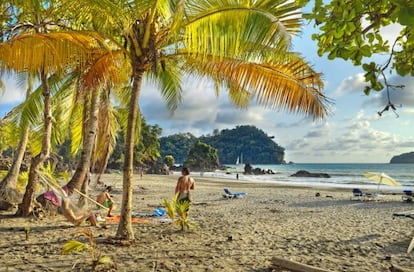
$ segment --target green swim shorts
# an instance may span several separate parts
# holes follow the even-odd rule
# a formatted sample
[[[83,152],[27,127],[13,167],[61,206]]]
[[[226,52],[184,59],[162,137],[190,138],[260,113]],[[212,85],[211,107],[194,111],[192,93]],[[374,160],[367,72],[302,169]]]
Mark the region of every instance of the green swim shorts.
[[[114,203],[111,201],[106,201],[101,204],[101,205],[107,208],[111,208],[109,207]],[[96,207],[101,208],[99,206]]]

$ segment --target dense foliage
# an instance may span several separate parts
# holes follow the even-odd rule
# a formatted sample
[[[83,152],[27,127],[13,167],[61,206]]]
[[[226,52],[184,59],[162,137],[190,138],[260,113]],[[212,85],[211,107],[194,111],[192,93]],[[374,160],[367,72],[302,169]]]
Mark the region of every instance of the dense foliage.
[[[192,145],[198,140],[211,146],[217,149],[220,164],[234,164],[239,156],[243,163],[262,164],[279,164],[284,162],[284,148],[275,143],[270,136],[253,126],[238,126],[233,129],[225,129],[219,132],[215,131],[212,135],[206,136],[202,136],[198,139],[191,134],[177,134],[160,138],[161,148],[161,157],[168,155],[172,155],[175,159],[177,163],[183,163],[186,159]]]
[[[283,162],[284,156],[284,149],[274,142],[270,136],[269,136],[261,130],[253,126],[238,126],[233,129],[224,129],[218,134],[211,136],[204,136],[200,138],[200,140],[218,149],[219,156],[221,164],[234,164],[238,158],[243,159],[243,163],[260,164],[279,164]]]
[[[311,37],[318,42],[318,52],[320,56],[327,54],[329,59],[341,58],[345,60],[351,60],[354,65],[361,65],[365,71],[365,79],[369,84],[364,91],[368,95],[371,90],[380,91],[385,88],[387,90],[401,86],[393,86],[387,82],[387,76],[395,72],[399,75],[404,76],[409,75],[414,76],[414,1],[404,0],[380,0],[376,1],[356,0],[333,0],[329,1],[315,0],[312,12],[303,17],[313,20],[319,31]],[[384,34],[384,28],[393,24],[401,27],[399,33],[387,40]],[[367,59],[375,54],[385,54],[389,56],[384,63],[376,63]],[[299,0],[303,4],[310,0]]]
[[[196,137],[190,133],[179,133],[181,134],[176,134],[160,138],[160,149],[161,159],[169,155],[173,156],[177,164],[183,164],[186,159],[191,148],[197,141],[197,137]]]
[[[186,166],[193,170],[198,170],[209,171],[217,169],[219,166],[219,160],[217,151],[218,150],[203,142],[197,141],[192,147],[189,152],[186,160],[184,164]]]
[[[135,167],[153,163],[153,162],[157,161],[160,156],[159,150],[160,146],[159,140],[162,130],[158,125],[150,125],[146,124],[145,120],[142,116],[141,127],[141,133],[140,140],[134,148],[134,165]],[[113,152],[108,162],[108,168],[117,169],[121,169],[124,153],[124,137],[121,131],[117,138],[117,143]]]

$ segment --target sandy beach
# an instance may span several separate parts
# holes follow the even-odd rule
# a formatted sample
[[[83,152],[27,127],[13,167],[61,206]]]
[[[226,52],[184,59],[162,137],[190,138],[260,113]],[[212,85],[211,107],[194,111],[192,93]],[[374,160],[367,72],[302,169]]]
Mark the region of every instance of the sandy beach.
[[[191,220],[199,227],[189,232],[183,232],[166,220],[151,218],[144,222],[134,223],[133,227],[136,232],[136,241],[131,245],[111,244],[109,238],[116,234],[117,223],[105,223],[106,228],[91,227],[86,223],[80,227],[73,226],[61,215],[45,219],[23,218],[13,218],[11,212],[0,212],[0,271],[79,271],[82,263],[90,262],[90,253],[84,252],[62,256],[62,247],[65,242],[74,239],[86,242],[85,238],[73,238],[73,234],[83,227],[93,232],[100,254],[112,257],[116,267],[111,271],[291,271],[275,267],[271,258],[278,257],[331,271],[388,271],[392,264],[409,269],[414,269],[414,252],[405,253],[414,233],[414,220],[403,217],[392,217],[393,213],[414,209],[414,204],[401,202],[401,195],[386,195],[379,201],[351,201],[352,192],[348,190],[321,188],[303,188],[211,178],[203,178],[195,176],[196,188],[193,195],[194,201],[190,211]],[[152,214],[157,207],[162,207],[162,198],[172,198],[177,176],[144,175],[142,179],[137,174],[134,178],[134,195],[133,212]],[[120,214],[122,176],[118,174],[106,174],[103,180],[105,184],[113,186],[112,194],[118,205],[113,213]],[[246,192],[247,196],[237,199],[226,199],[222,197],[224,187],[234,192]],[[90,194],[94,198],[104,188],[91,183]],[[27,240],[25,227],[31,227]]]

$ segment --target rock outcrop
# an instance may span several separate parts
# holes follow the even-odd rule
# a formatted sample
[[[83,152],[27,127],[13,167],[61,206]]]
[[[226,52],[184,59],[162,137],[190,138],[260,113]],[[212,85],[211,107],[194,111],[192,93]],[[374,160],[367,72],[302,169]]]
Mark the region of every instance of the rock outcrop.
[[[414,152],[408,152],[410,153],[405,153],[398,155],[394,156],[390,161],[391,164],[396,163],[414,163]]]
[[[312,173],[304,170],[300,170],[290,176],[293,177],[311,177],[326,178],[330,178],[330,175],[326,173]]]

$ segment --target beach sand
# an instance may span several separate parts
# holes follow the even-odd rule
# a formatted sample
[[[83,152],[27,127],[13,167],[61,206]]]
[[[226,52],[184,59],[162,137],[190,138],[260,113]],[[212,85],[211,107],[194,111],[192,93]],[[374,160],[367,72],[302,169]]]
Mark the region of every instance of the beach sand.
[[[290,271],[276,267],[271,263],[274,256],[333,271],[388,271],[392,263],[410,269],[414,268],[414,252],[405,253],[414,233],[414,220],[402,217],[392,217],[393,213],[414,209],[414,204],[401,202],[401,195],[386,195],[379,201],[350,201],[352,192],[348,190],[321,188],[303,188],[211,178],[203,178],[195,176],[196,186],[193,196],[194,202],[190,211],[190,219],[199,226],[191,232],[182,232],[175,225],[156,218],[133,224],[137,240],[131,245],[110,244],[108,238],[116,235],[117,223],[107,223],[106,228],[96,228],[85,224],[80,227],[74,227],[61,215],[43,219],[13,218],[11,212],[0,212],[0,271],[76,271],[90,261],[90,253],[84,252],[62,256],[62,245],[73,238],[86,243],[86,238],[74,238],[73,233],[83,228],[91,230],[95,237],[99,254],[112,257],[116,265],[115,271]],[[172,198],[177,176],[144,175],[142,179],[137,174],[134,178],[133,212],[152,214],[157,207],[162,207],[162,198]],[[117,204],[114,213],[119,215],[122,192],[122,175],[108,174],[103,177],[104,184],[113,186],[112,194]],[[228,188],[234,192],[246,192],[248,196],[238,199],[223,199],[223,188]],[[92,183],[89,191],[94,198],[103,188]],[[26,241],[25,227],[30,227],[30,232]]]

